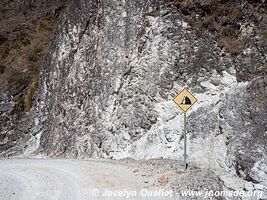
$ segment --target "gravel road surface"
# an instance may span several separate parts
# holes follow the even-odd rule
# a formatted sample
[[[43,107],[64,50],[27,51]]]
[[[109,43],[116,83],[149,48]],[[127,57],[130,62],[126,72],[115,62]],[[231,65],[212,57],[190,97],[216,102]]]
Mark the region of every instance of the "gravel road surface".
[[[151,175],[147,176],[136,169],[129,168],[125,163],[105,160],[49,160],[27,159],[8,159],[4,160],[0,160],[0,200],[76,200],[129,199],[170,199],[165,183],[156,185],[158,177]],[[159,192],[158,195],[152,192]]]

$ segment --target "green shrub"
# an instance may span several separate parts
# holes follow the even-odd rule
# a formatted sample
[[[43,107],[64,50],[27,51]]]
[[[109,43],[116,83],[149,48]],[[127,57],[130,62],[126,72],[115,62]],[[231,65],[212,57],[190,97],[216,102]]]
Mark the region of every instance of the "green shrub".
[[[37,25],[36,31],[41,32],[48,30],[49,27],[48,26],[46,21],[40,21]]]
[[[36,71],[33,75],[27,87],[26,92],[24,96],[24,111],[27,112],[31,109],[34,98],[35,91],[36,91],[38,87],[39,75],[39,71]]]
[[[267,41],[267,32],[264,32],[260,35],[262,35],[262,37],[265,41],[266,43]]]

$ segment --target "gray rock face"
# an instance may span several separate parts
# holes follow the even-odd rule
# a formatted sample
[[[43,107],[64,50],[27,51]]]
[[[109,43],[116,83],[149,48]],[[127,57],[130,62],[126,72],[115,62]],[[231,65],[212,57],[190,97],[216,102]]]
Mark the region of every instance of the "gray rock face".
[[[170,99],[170,92],[173,88],[175,81],[187,79],[187,71],[194,71],[194,75],[200,70],[201,66],[195,68],[197,61],[188,64],[190,52],[194,45],[207,49],[204,53],[212,57],[211,51],[212,47],[205,47],[208,42],[193,40],[186,24],[180,20],[178,13],[170,14],[171,10],[164,4],[159,2],[147,3],[142,1],[136,2],[93,2],[74,1],[69,10],[51,49],[42,74],[42,83],[40,91],[44,93],[40,99],[40,104],[47,104],[41,112],[46,114],[41,118],[49,118],[45,121],[44,132],[42,142],[45,152],[57,155],[63,154],[76,155],[89,155],[95,152],[100,155],[109,156],[117,152],[125,151],[126,147],[143,136],[151,129],[152,125],[157,123],[158,113],[154,108],[156,102]],[[207,59],[203,53],[203,48],[199,53],[198,59]],[[218,64],[215,59],[209,59],[209,64],[214,66]]]
[[[50,52],[42,68],[38,102],[39,124],[43,127],[39,133],[41,137],[39,152],[49,155],[60,156],[82,157],[92,156],[118,158],[129,157],[142,158],[157,157],[163,155],[174,157],[181,157],[181,132],[179,110],[172,101],[173,95],[184,86],[189,86],[199,99],[199,103],[193,109],[189,118],[189,129],[192,139],[215,137],[223,131],[221,121],[232,127],[221,115],[221,110],[234,109],[226,107],[229,92],[240,96],[242,104],[237,106],[245,106],[248,92],[235,93],[236,88],[245,88],[246,83],[238,83],[237,78],[253,63],[251,58],[257,57],[257,63],[253,66],[260,68],[266,63],[266,55],[261,52],[265,47],[261,42],[255,42],[237,57],[233,57],[219,48],[216,41],[209,37],[199,37],[194,34],[193,28],[186,23],[172,1],[155,1],[151,2],[137,1],[119,2],[115,1],[73,1],[58,29],[57,34],[51,46]],[[243,37],[248,37],[251,32],[244,29]],[[259,104],[264,104],[264,99],[258,99],[255,108]],[[258,127],[261,131],[266,127],[264,123]],[[203,117],[203,113],[211,112],[210,116]],[[236,128],[239,132],[241,124],[236,123]],[[241,127],[251,134],[247,126]],[[243,113],[238,112],[243,118]]]
[[[248,190],[265,191],[267,183],[266,170],[266,76],[262,75],[262,69],[266,64],[266,54],[261,51],[267,47],[259,40],[251,41],[239,56],[234,57],[218,47],[217,42],[213,37],[199,37],[194,34],[194,29],[188,25],[171,1],[107,1],[73,1],[60,25],[42,70],[37,109],[36,147],[38,153],[49,156],[80,157],[105,157],[117,159],[131,157],[136,159],[165,157],[183,160],[183,143],[182,128],[183,116],[172,100],[173,96],[184,86],[189,86],[199,102],[188,112],[188,132],[189,136],[188,153],[189,164],[214,171],[210,176],[215,185],[215,189],[230,188],[237,190]],[[242,37],[248,37],[253,33],[244,28]],[[251,82],[237,82],[245,79]],[[258,77],[254,74],[260,70]],[[253,71],[250,77],[249,68]]]
[[[185,21],[183,16],[177,9],[173,1],[162,1],[158,0],[148,1],[139,0],[135,1],[98,1],[74,0],[70,6],[59,26],[41,71],[35,123],[29,143],[31,147],[26,150],[25,156],[34,152],[42,155],[60,157],[104,157],[117,159],[129,157],[139,159],[165,157],[183,160],[183,138],[182,133],[183,115],[172,100],[175,94],[185,86],[190,88],[198,101],[188,113],[188,156],[189,164],[213,171],[210,178],[216,183],[215,188],[222,188],[221,182],[228,188],[240,189],[248,188],[262,191],[266,190],[267,180],[266,151],[267,125],[266,76],[263,72],[266,65],[266,44],[256,36],[260,30],[253,29],[254,25],[241,24],[242,38],[252,38],[241,54],[234,57],[219,47],[217,42],[211,35],[197,36],[191,26]]]
[[[267,141],[267,122],[266,118],[267,114],[267,92],[267,77],[261,77],[254,80],[245,88],[237,90],[233,95],[226,98],[226,108],[221,110],[221,116],[230,127],[232,127],[232,131],[224,131],[228,133],[227,138],[229,144],[228,153],[234,155],[236,163],[235,164],[237,175],[251,182],[264,182],[264,177],[255,175],[255,171],[258,170],[266,173],[266,163],[267,150],[265,145]]]
[[[252,42],[238,57],[233,57],[219,48],[216,41],[210,37],[197,37],[192,27],[187,24],[172,2],[160,1],[147,2],[141,1],[112,2],[84,1],[74,1],[63,19],[42,70],[40,92],[38,103],[38,128],[37,135],[40,139],[39,153],[51,156],[80,157],[105,157],[118,159],[128,157],[139,159],[146,158],[168,157],[182,160],[183,155],[182,116],[172,99],[176,92],[184,86],[189,86],[199,102],[188,112],[188,131],[189,137],[188,158],[191,165],[213,170],[226,186],[243,189],[246,182],[252,183],[254,188],[261,188],[257,185],[266,185],[266,161],[266,150],[265,146],[266,134],[266,77],[259,73],[259,77],[255,79],[255,72],[266,64],[266,54],[261,53],[265,46],[259,40]],[[243,78],[253,64],[253,76]],[[253,32],[243,29],[243,37],[247,37]],[[235,186],[231,186],[234,176],[239,182]],[[238,80],[253,80],[250,82],[238,82]],[[255,64],[252,57],[258,60]]]
[[[176,194],[180,194],[176,196],[178,196],[182,199],[195,199],[200,200],[206,198],[210,198],[218,200],[222,200],[226,199],[222,196],[217,195],[219,196],[214,195],[215,190],[216,191],[223,191],[223,184],[221,180],[212,173],[208,171],[194,171],[196,172],[187,173],[182,175],[175,179],[177,180],[172,184],[172,187]],[[193,196],[185,195],[184,191],[202,191],[202,195],[200,192],[198,197],[198,195]]]
[[[27,147],[27,141],[31,138],[29,130],[33,125],[31,123],[32,120],[29,120],[30,117],[26,114],[16,113],[15,110],[15,106],[16,104],[13,96],[9,94],[6,90],[0,90],[0,125],[1,123],[0,130],[0,157],[7,157],[17,155],[19,155],[23,153]]]

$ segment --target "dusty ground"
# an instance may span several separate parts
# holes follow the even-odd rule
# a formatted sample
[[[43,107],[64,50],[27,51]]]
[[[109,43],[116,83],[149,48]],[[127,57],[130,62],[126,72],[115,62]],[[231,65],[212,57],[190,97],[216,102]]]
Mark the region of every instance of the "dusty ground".
[[[200,169],[189,165],[188,170],[184,171],[182,163],[176,160],[162,159],[140,160],[139,161],[128,159],[118,161],[98,159],[82,160],[59,159],[55,160],[33,159],[9,159],[7,160],[0,160],[0,200],[118,200],[125,199],[148,200],[168,200],[166,199],[197,200],[209,199],[218,200],[238,200],[242,199],[251,200],[266,199],[263,193],[259,193],[263,188],[257,191],[253,188],[254,194],[243,198],[240,196],[230,197],[225,195],[217,196],[214,193],[207,195],[206,191],[212,192],[221,191],[241,191],[243,182],[237,178],[232,180],[233,188],[229,188],[221,178],[209,170]],[[197,191],[189,195],[186,191]],[[249,184],[245,183],[244,187]],[[239,184],[241,188],[237,187]]]
[[[128,199],[171,199],[167,193],[163,194],[163,190],[170,191],[169,184],[171,175],[171,171],[156,171],[148,166],[155,166],[156,164],[147,163],[147,165],[137,163],[129,165],[129,161],[119,161],[119,162],[103,160],[90,160],[86,161],[72,160],[56,160],[12,159],[0,161],[0,200],[7,200],[62,200],[107,199],[127,199],[127,195],[125,191],[131,192]],[[145,190],[150,191],[162,191],[161,197],[150,197]],[[105,196],[105,190],[125,192],[122,195],[113,193],[110,197]],[[151,169],[149,174],[145,169]],[[136,196],[133,191],[137,192]],[[143,193],[141,197],[141,190]],[[117,197],[119,195],[122,197]]]

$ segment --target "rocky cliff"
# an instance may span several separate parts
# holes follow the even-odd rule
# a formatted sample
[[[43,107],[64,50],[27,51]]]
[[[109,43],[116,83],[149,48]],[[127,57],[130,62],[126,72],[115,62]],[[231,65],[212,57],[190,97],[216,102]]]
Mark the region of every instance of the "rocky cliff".
[[[179,142],[174,141],[181,132],[179,111],[172,101],[172,96],[184,86],[189,86],[199,100],[197,106],[191,111],[192,115],[188,120],[195,124],[190,133],[196,137],[208,137],[218,130],[220,134],[224,131],[220,124],[221,120],[219,111],[228,106],[226,100],[236,93],[237,88],[242,88],[244,94],[252,95],[259,87],[246,92],[252,83],[259,81],[262,88],[263,96],[266,96],[264,87],[265,83],[264,78],[266,71],[266,44],[261,35],[263,31],[259,28],[253,28],[254,24],[250,24],[244,19],[239,23],[240,31],[238,41],[247,41],[239,55],[234,55],[222,48],[216,40],[215,36],[208,32],[200,34],[187,22],[185,17],[179,9],[179,2],[167,1],[136,2],[98,1],[86,2],[74,0],[59,27],[42,70],[38,104],[39,120],[42,124],[41,151],[52,155],[91,156],[117,157],[134,156],[139,157],[156,155],[154,150],[158,149],[160,155],[163,149],[172,154]],[[199,117],[208,111],[214,113],[214,117],[208,115]],[[258,97],[256,103],[264,102],[264,98]],[[241,104],[245,96],[238,101]],[[163,145],[158,148],[157,144]],[[196,121],[197,116],[200,122]]]
[[[30,138],[26,144],[24,155],[38,154],[43,156],[66,157],[102,157],[118,159],[129,157],[138,159],[166,157],[181,160],[183,155],[183,142],[182,129],[183,115],[172,100],[179,90],[188,86],[199,101],[188,113],[188,134],[189,140],[188,153],[189,165],[212,170],[217,174],[227,187],[261,190],[267,185],[266,147],[267,133],[267,122],[266,31],[266,1],[163,1],[159,0],[147,1],[140,0],[132,1],[98,1],[74,0],[70,4],[57,29],[46,58],[41,69],[38,96],[35,107],[31,111],[32,125]]]
[[[31,137],[31,131],[33,115],[29,112],[35,100],[39,77],[40,66],[48,51],[49,43],[53,37],[53,32],[69,1],[58,0],[52,1],[46,1],[16,0],[12,1],[6,0],[0,0],[0,22],[1,26],[0,35],[0,125],[0,156],[10,156],[23,153],[27,147],[26,143]]]

